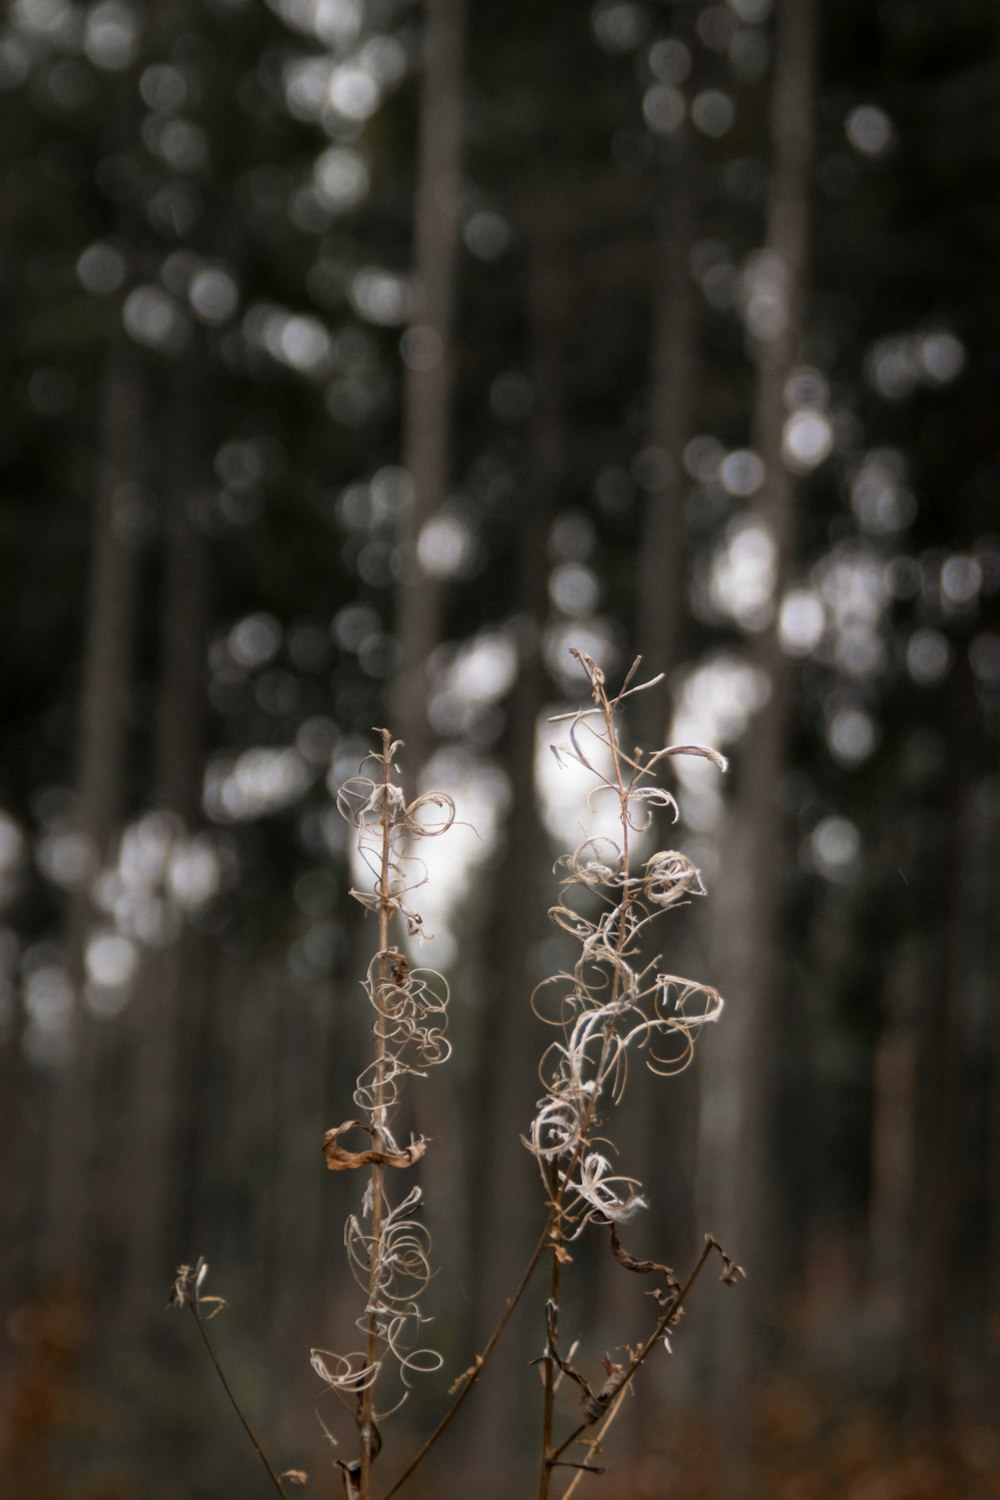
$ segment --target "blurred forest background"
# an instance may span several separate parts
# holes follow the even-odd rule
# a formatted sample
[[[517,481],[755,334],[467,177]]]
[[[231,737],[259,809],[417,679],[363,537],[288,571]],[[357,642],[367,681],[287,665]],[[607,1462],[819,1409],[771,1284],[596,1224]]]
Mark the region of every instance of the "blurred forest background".
[[[516,1283],[544,1218],[536,1169],[520,1143],[538,1091],[531,987],[567,957],[545,914],[584,810],[548,757],[546,717],[586,697],[569,645],[594,653],[616,686],[636,651],[666,683],[637,702],[636,742],[709,741],[732,757],[730,776],[680,762],[678,843],[702,869],[710,895],[671,919],[667,967],[720,986],[729,1005],[683,1078],[635,1092],[622,1161],[653,1199],[629,1243],[685,1270],[709,1229],[750,1272],[739,1291],[701,1283],[670,1357],[651,1362],[587,1494],[881,1500],[1000,1495],[1000,1024],[997,905],[1000,845],[1000,20],[995,0],[268,0],[12,0],[0,25],[2,384],[0,883],[1,1084],[0,1478],[18,1500],[206,1500],[267,1490],[187,1319],[163,1313],[175,1265],[203,1253],[230,1308],[213,1326],[221,1355],[277,1466],[307,1469],[314,1495],[341,1491],[319,1424],[309,1345],[336,1346],[358,1311],[341,1240],[359,1185],[324,1171],[322,1132],[351,1114],[352,1077],[368,1057],[363,977],[375,930],[350,898],[349,841],[332,796],[389,721],[411,782],[445,787],[477,830],[436,846],[424,908],[452,988],[454,1061],[419,1093],[437,1277],[429,1296],[445,1364],[387,1427],[382,1485],[431,1424]],[[539,1291],[413,1493],[512,1495],[538,1443]],[[599,1255],[581,1248],[563,1315],[610,1351],[635,1313]]]

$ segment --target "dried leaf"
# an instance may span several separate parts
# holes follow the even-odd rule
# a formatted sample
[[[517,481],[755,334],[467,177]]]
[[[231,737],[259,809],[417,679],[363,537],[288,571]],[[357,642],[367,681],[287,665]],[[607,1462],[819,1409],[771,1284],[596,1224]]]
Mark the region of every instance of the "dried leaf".
[[[207,1275],[208,1265],[204,1258],[199,1257],[194,1267],[182,1265],[177,1268],[177,1274],[169,1294],[169,1305],[182,1307],[186,1304],[191,1304],[195,1310],[212,1308],[205,1316],[205,1321],[211,1320],[229,1305],[222,1297],[211,1295],[202,1295],[201,1288]]]
[[[616,1260],[625,1268],[637,1274],[661,1273],[666,1279],[668,1290],[674,1292],[680,1289],[675,1273],[669,1266],[649,1260],[641,1260],[635,1257],[623,1247],[617,1233],[617,1227],[612,1221],[611,1228],[611,1247]]]
[[[731,1286],[737,1285],[740,1279],[746,1278],[746,1271],[742,1266],[736,1263],[720,1249],[720,1254],[723,1264],[723,1271],[720,1279],[725,1284]]]
[[[328,1169],[332,1171],[350,1170],[371,1164],[402,1168],[414,1165],[425,1154],[428,1142],[425,1138],[414,1138],[408,1147],[398,1151],[388,1151],[372,1148],[353,1153],[338,1144],[338,1137],[352,1129],[360,1129],[372,1133],[371,1128],[360,1121],[350,1120],[325,1133],[323,1149]]]
[[[589,1392],[582,1403],[582,1412],[589,1426],[595,1423],[605,1415],[614,1399],[620,1392],[634,1364],[625,1365],[612,1361],[607,1355],[602,1362],[608,1378],[596,1393]]]
[[[338,1460],[337,1465],[342,1471],[345,1493],[345,1500],[360,1500],[361,1491],[359,1478],[361,1468],[360,1459],[347,1460]]]
[[[684,755],[704,758],[712,762],[720,771],[725,772],[728,768],[728,760],[719,752],[710,746],[698,744],[686,744],[666,747],[660,754],[668,756],[675,756]]]
[[[187,1303],[190,1297],[190,1283],[193,1269],[187,1265],[181,1265],[177,1269],[176,1277],[170,1289],[168,1305],[182,1307]]]

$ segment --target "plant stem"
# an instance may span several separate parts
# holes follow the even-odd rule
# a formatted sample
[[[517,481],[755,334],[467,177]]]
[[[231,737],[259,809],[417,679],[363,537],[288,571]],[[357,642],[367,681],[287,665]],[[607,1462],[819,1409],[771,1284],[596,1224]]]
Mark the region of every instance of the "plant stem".
[[[582,1121],[581,1138],[565,1171],[561,1174],[554,1166],[552,1200],[544,1228],[519,1284],[463,1385],[437,1425],[382,1499],[391,1500],[431,1451],[466,1401],[528,1286],[545,1249],[553,1244],[554,1234],[560,1225],[566,1186],[583,1154],[586,1134],[596,1109],[596,1095],[589,1101]],[[617,782],[623,839],[622,860],[624,878],[622,907],[626,917],[633,903],[633,896],[629,882],[630,847],[628,809],[628,789],[625,784],[620,751],[614,728],[614,712],[603,688],[595,686],[595,699],[605,723]],[[546,1366],[546,1376],[542,1471],[540,1479],[540,1496],[547,1495],[552,1463],[562,1448],[554,1455],[549,1454],[554,1390],[554,1372],[549,1361]],[[615,953],[620,957],[627,940],[627,921],[619,923]],[[559,1279],[559,1260],[553,1251],[553,1301],[557,1302]],[[598,1073],[602,1073],[610,1047],[610,1028],[607,1028]],[[619,993],[620,975],[616,965],[612,980],[612,1004]]]
[[[604,720],[607,744],[611,753],[615,781],[619,799],[619,815],[622,832],[622,897],[615,941],[615,958],[620,961],[628,940],[628,918],[634,900],[630,882],[630,825],[628,809],[629,788],[625,782],[620,756],[613,707],[602,684],[594,682],[594,697]],[[567,1186],[583,1153],[586,1133],[596,1110],[598,1094],[596,1090],[588,1102],[581,1122],[580,1139],[567,1170],[561,1174],[555,1161],[552,1170],[552,1220],[553,1258],[550,1298],[553,1306],[552,1335],[554,1339],[558,1325],[558,1302],[561,1262],[557,1247],[561,1245],[562,1206]],[[553,1454],[551,1446],[555,1385],[554,1365],[550,1357],[545,1363],[542,1448],[538,1500],[548,1500],[552,1469],[563,1447]],[[609,1014],[604,1025],[604,1040],[597,1072],[598,1079],[603,1074],[611,1044],[614,1024],[613,1014]],[[612,976],[610,1007],[614,1006],[620,990],[620,966],[616,961]]]
[[[514,1295],[508,1300],[504,1311],[480,1354],[476,1358],[461,1388],[435,1428],[382,1499],[390,1500],[423,1461],[455,1417],[476,1384],[488,1359],[492,1353],[529,1284],[545,1249],[551,1242],[551,1230],[556,1215],[551,1212]]]
[[[391,862],[391,819],[390,796],[391,768],[391,734],[383,728],[381,832],[381,858],[379,888],[379,953],[374,1028],[376,1060],[372,1138],[376,1150],[384,1150],[384,1130],[386,1122],[385,1083],[386,1044],[380,1008],[388,974]],[[372,1163],[369,1190],[371,1205],[371,1246],[366,1357],[366,1365],[371,1368],[378,1359],[379,1331],[377,1313],[381,1259],[381,1236],[384,1206],[384,1166],[380,1163]],[[370,1500],[370,1474],[374,1433],[374,1377],[360,1394],[358,1413],[360,1444],[360,1467],[359,1478],[360,1500]]]
[[[544,1362],[544,1393],[541,1459],[538,1496],[540,1500],[548,1500],[551,1471],[550,1450],[551,1446],[555,1387],[555,1365],[550,1353]],[[550,1347],[557,1337],[558,1331],[561,1261],[561,1245],[560,1216],[555,1211],[552,1216],[554,1220],[551,1233],[552,1246],[550,1292]],[[553,1203],[557,1200],[559,1192],[559,1174],[557,1164],[553,1162],[551,1172]]]
[[[383,1495],[383,1500],[391,1500],[436,1444],[471,1393],[527,1288],[545,1250],[552,1242],[552,1230],[557,1221],[559,1209],[553,1204],[541,1234],[516,1290],[508,1300],[504,1311],[483,1348],[482,1353],[476,1356],[467,1378],[439,1422],[390,1489]]]
[[[587,1441],[588,1460],[600,1446],[618,1414],[631,1381],[654,1347],[667,1332],[698,1278],[713,1250],[718,1250],[718,1242],[710,1235],[706,1235],[705,1244],[685,1283],[672,1299],[653,1330],[632,1360],[612,1405],[594,1438]],[[579,1439],[590,1424],[583,1422],[548,1456],[550,1468],[571,1444]],[[569,1500],[583,1474],[583,1469],[574,1476],[559,1500]]]
[[[220,1380],[230,1403],[269,1476],[272,1484],[279,1495],[285,1496],[279,1477],[273,1469],[240,1406],[229,1384],[203,1325],[202,1319],[193,1300],[189,1300],[188,1304],[206,1350]]]

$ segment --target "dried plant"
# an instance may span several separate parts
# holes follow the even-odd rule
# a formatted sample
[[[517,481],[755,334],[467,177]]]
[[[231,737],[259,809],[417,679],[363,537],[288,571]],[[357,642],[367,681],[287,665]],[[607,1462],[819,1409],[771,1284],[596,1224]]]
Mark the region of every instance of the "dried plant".
[[[371,1466],[382,1445],[378,1423],[390,1413],[376,1408],[376,1388],[388,1364],[396,1366],[403,1387],[391,1410],[403,1404],[412,1376],[441,1368],[442,1356],[421,1344],[422,1313],[419,1301],[430,1279],[430,1234],[418,1218],[423,1192],[415,1185],[394,1205],[387,1189],[387,1171],[412,1167],[428,1149],[423,1137],[400,1146],[390,1125],[406,1076],[424,1077],[429,1068],[447,1060],[451,1049],[445,1033],[448,990],[444,977],[429,968],[412,967],[404,951],[391,943],[392,922],[402,923],[408,936],[425,936],[421,918],[412,905],[412,894],[426,879],[425,867],[413,851],[419,840],[444,834],[456,820],[453,799],[442,793],[426,794],[407,804],[393,774],[400,744],[383,728],[382,745],[339,790],[337,808],[355,831],[357,853],[371,877],[371,888],[351,890],[355,900],[378,916],[378,945],[363,985],[371,1007],[374,1056],[358,1077],[353,1099],[360,1116],[329,1130],[323,1140],[327,1166],[334,1171],[368,1168],[369,1175],[360,1212],[349,1215],[344,1232],[349,1267],[365,1294],[365,1308],[356,1325],[363,1338],[362,1346],[339,1354],[314,1348],[311,1362],[329,1391],[352,1406],[359,1433],[359,1457],[340,1461],[347,1496],[369,1500]],[[369,1136],[369,1147],[348,1151],[340,1138],[358,1130]]]
[[[713,1252],[721,1257],[723,1282],[732,1285],[744,1274],[710,1234],[683,1284],[664,1263],[636,1258],[621,1243],[619,1227],[647,1204],[639,1180],[615,1168],[607,1120],[624,1100],[631,1063],[667,1077],[689,1065],[698,1031],[722,1013],[723,1000],[712,986],[678,977],[648,956],[650,931],[661,916],[704,891],[699,872],[684,854],[671,850],[640,854],[660,808],[677,817],[675,798],[652,778],[675,755],[702,755],[724,770],[725,760],[708,746],[684,745],[626,752],[619,729],[626,700],[663,679],[633,685],[639,658],[613,697],[597,664],[583,652],[574,651],[590,683],[592,706],[553,719],[568,726],[566,740],[552,747],[559,764],[576,763],[593,777],[587,806],[610,797],[616,820],[615,837],[592,833],[556,863],[562,894],[549,916],[580,948],[573,965],[544,980],[530,998],[535,1014],[559,1033],[543,1052],[539,1070],[543,1091],[524,1141],[538,1163],[547,1194],[547,1219],[525,1271],[485,1346],[451,1388],[452,1400],[438,1424],[382,1498],[391,1500],[427,1456],[468,1398],[545,1254],[552,1256],[541,1369],[544,1389],[538,1500],[548,1500],[555,1469],[575,1470],[559,1500],[568,1500],[585,1472],[604,1472],[593,1462],[642,1363],[679,1321],[689,1293]],[[421,1298],[431,1277],[429,1232],[420,1220],[421,1188],[414,1185],[394,1203],[387,1188],[391,1171],[413,1169],[428,1149],[423,1136],[401,1145],[390,1128],[404,1081],[448,1059],[446,981],[432,969],[414,966],[392,939],[394,922],[411,938],[427,936],[411,900],[427,874],[414,850],[422,838],[440,836],[456,822],[454,802],[444,793],[425,794],[408,803],[394,777],[400,743],[382,729],[381,746],[339,790],[338,809],[355,831],[357,854],[371,881],[350,894],[378,918],[377,948],[362,985],[369,1001],[374,1054],[356,1079],[354,1116],[326,1132],[323,1149],[330,1171],[368,1170],[360,1210],[348,1215],[344,1234],[348,1263],[364,1295],[357,1346],[340,1353],[313,1348],[312,1363],[326,1390],[349,1408],[358,1429],[358,1457],[339,1460],[347,1500],[370,1500],[372,1466],[381,1449],[380,1422],[405,1401],[414,1376],[441,1368],[441,1356],[423,1344]],[[602,1381],[593,1384],[559,1347],[559,1284],[573,1244],[589,1226],[608,1234],[610,1252],[625,1271],[653,1279],[653,1326],[640,1345],[620,1345],[621,1360],[605,1355]],[[231,1394],[203,1326],[222,1304],[201,1294],[204,1266],[179,1270],[171,1300],[190,1306],[218,1373],[275,1486],[302,1478],[298,1470],[276,1476]],[[579,1421],[561,1441],[554,1437],[556,1391],[565,1380],[580,1391]],[[387,1411],[376,1404],[391,1369],[399,1378]],[[361,1135],[368,1143],[348,1147],[344,1137]],[[565,1457],[579,1443],[583,1454]]]
[[[605,1106],[620,1104],[625,1092],[630,1056],[637,1053],[651,1072],[666,1076],[680,1071],[690,1062],[697,1030],[720,1016],[724,1003],[715,988],[662,971],[659,958],[643,960],[647,929],[670,909],[705,891],[698,871],[686,856],[675,851],[653,852],[636,867],[634,841],[652,827],[655,807],[677,811],[672,794],[649,780],[666,758],[689,753],[706,757],[725,769],[725,759],[705,746],[671,746],[651,752],[622,750],[618,726],[622,703],[632,694],[652,687],[660,678],[630,688],[638,659],[616,698],[609,697],[601,669],[583,652],[575,652],[590,680],[594,706],[552,721],[569,723],[568,741],[552,746],[557,762],[580,764],[596,780],[586,799],[591,810],[600,795],[610,795],[617,804],[620,839],[589,836],[555,865],[562,873],[563,901],[549,910],[550,919],[579,943],[580,953],[573,967],[544,980],[531,997],[535,1013],[562,1033],[541,1058],[540,1075],[545,1091],[531,1125],[529,1145],[547,1181],[554,1180],[555,1228],[561,1241],[575,1239],[588,1222],[618,1223],[646,1204],[636,1180],[615,1174],[595,1132]],[[581,893],[591,911],[579,909]],[[605,755],[607,770],[596,763]]]
[[[278,1475],[271,1464],[236,1397],[219,1360],[205,1325],[221,1313],[227,1305],[223,1298],[205,1293],[203,1289],[208,1269],[207,1262],[200,1256],[194,1267],[183,1265],[179,1266],[170,1291],[169,1305],[181,1309],[186,1306],[193,1317],[203,1344],[233,1409],[269,1477],[272,1487],[281,1495],[285,1494],[280,1480],[287,1478],[294,1483],[304,1482],[306,1477],[300,1470],[288,1471],[283,1475]]]
[[[699,872],[684,854],[660,850],[639,861],[635,845],[653,826],[657,808],[678,814],[672,793],[653,782],[654,773],[676,755],[701,755],[725,770],[725,759],[707,746],[685,745],[627,752],[621,743],[620,724],[626,699],[661,682],[661,677],[632,686],[640,661],[635,662],[617,695],[609,695],[603,670],[584,652],[574,651],[590,682],[592,705],[552,721],[568,724],[568,739],[552,747],[558,763],[581,765],[594,780],[586,801],[592,811],[600,798],[611,798],[617,818],[618,837],[589,836],[556,863],[562,874],[563,899],[550,910],[550,918],[580,945],[574,966],[544,980],[531,998],[536,1015],[559,1030],[559,1038],[546,1049],[539,1069],[544,1091],[525,1142],[537,1160],[549,1195],[549,1238],[552,1254],[546,1349],[543,1361],[544,1403],[539,1500],[548,1497],[553,1471],[572,1442],[590,1425],[613,1414],[637,1369],[676,1320],[685,1292],[667,1265],[634,1259],[621,1245],[617,1227],[646,1205],[639,1181],[612,1167],[613,1145],[604,1132],[606,1115],[624,1100],[630,1062],[637,1058],[653,1073],[670,1076],[689,1064],[698,1030],[721,1015],[724,1001],[714,988],[664,971],[659,958],[646,959],[649,930],[666,912],[704,891]],[[610,1245],[618,1263],[631,1272],[657,1275],[660,1313],[650,1338],[622,1362],[605,1360],[606,1381],[597,1392],[557,1351],[561,1267],[571,1258],[566,1246],[592,1224],[610,1228]],[[567,1376],[582,1389],[583,1423],[564,1443],[553,1444],[554,1396],[561,1376]],[[709,1237],[693,1277],[717,1243]]]

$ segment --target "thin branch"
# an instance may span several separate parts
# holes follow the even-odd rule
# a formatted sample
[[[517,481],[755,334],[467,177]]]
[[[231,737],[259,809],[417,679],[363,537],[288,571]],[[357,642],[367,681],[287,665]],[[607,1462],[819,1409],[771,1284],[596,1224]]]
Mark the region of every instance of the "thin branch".
[[[618,1414],[631,1381],[654,1347],[668,1331],[713,1251],[722,1251],[714,1236],[706,1235],[705,1244],[685,1283],[673,1297],[651,1333],[633,1358],[606,1418],[593,1438],[587,1441],[588,1459],[598,1450]],[[583,1421],[550,1456],[550,1464],[554,1465],[564,1451],[582,1436],[591,1424]],[[581,1465],[581,1472],[576,1473],[560,1500],[569,1500],[586,1468]]]
[[[392,904],[390,893],[391,828],[390,787],[392,764],[392,738],[388,729],[382,729],[382,794],[380,820],[381,838],[378,911],[379,933],[378,981],[381,993],[388,979],[389,924]],[[384,1166],[373,1161],[370,1178],[371,1220],[371,1258],[369,1284],[369,1304],[372,1309],[367,1323],[366,1365],[373,1369],[378,1361],[379,1323],[377,1312],[382,1254],[382,1227],[384,1208]],[[374,1387],[377,1376],[365,1385],[359,1399],[358,1420],[360,1443],[360,1465],[359,1478],[360,1500],[370,1500],[370,1475],[374,1444]],[[374,1029],[376,1048],[376,1065],[372,1119],[375,1148],[383,1149],[386,1120],[386,1043],[381,1017],[376,1010]]]
[[[560,1186],[558,1163],[552,1162],[551,1182],[553,1213],[551,1271],[548,1307],[548,1340],[544,1366],[544,1394],[538,1500],[547,1500],[551,1470],[549,1455],[551,1446],[556,1382],[555,1342],[558,1334],[560,1276],[562,1260],[561,1229],[561,1217],[554,1205],[561,1203],[562,1193]]]
[[[228,1382],[205,1329],[193,1298],[188,1304],[202,1340],[231,1405],[268,1474],[274,1489],[287,1500],[287,1496],[282,1487],[280,1479],[272,1467],[239,1404]]]
[[[437,1425],[383,1498],[390,1500],[423,1461],[455,1417],[477,1383],[486,1364],[528,1286],[543,1253],[550,1241],[551,1232],[556,1216],[553,1209],[546,1222],[544,1229],[513,1296],[508,1300],[504,1311],[485,1345],[481,1354],[477,1355],[464,1380],[461,1388]]]
[[[552,1243],[552,1231],[558,1220],[559,1208],[553,1204],[539,1239],[513,1296],[508,1299],[505,1309],[480,1354],[475,1357],[451,1405],[382,1500],[391,1500],[431,1451],[457,1414],[479,1380],[483,1370],[526,1290],[546,1248]],[[570,1168],[570,1173],[582,1151],[582,1145],[577,1150]]]

